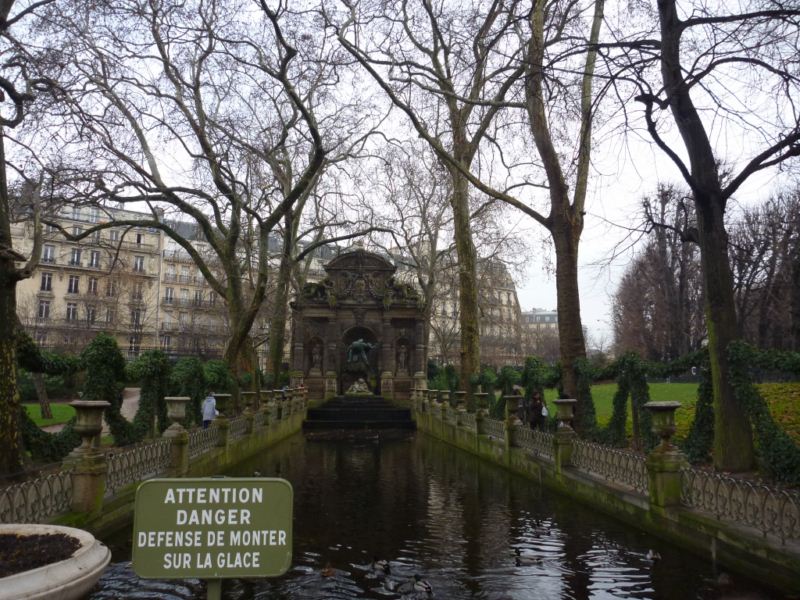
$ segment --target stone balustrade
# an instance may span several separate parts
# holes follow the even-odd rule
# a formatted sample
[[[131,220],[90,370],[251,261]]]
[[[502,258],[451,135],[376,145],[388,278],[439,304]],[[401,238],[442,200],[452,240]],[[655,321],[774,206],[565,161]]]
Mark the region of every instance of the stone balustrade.
[[[81,401],[74,403],[80,424],[76,429],[82,437],[82,444],[65,459],[62,471],[0,487],[0,523],[36,523],[57,522],[61,519],[77,525],[102,518],[103,507],[123,496],[132,494],[140,481],[155,477],[181,477],[189,475],[217,475],[229,466],[300,430],[307,406],[307,391],[303,388],[290,390],[262,392],[263,405],[258,411],[246,395],[243,402],[247,408],[242,415],[227,417],[222,412],[207,429],[197,428],[188,431],[181,425],[188,397],[166,397],[171,424],[160,438],[121,448],[100,449],[99,436],[102,411],[109,403]],[[217,394],[217,400],[231,415],[230,394]]]

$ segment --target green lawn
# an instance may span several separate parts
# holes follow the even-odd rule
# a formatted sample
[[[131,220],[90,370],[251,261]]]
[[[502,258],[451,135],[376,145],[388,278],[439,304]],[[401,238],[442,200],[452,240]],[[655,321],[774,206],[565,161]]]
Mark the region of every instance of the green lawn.
[[[38,403],[33,404],[23,404],[32,420],[41,427],[68,422],[71,418],[75,416],[75,409],[67,404],[50,403],[53,419],[42,419],[40,415],[40,407]]]
[[[800,444],[800,382],[799,383],[763,384],[758,386],[769,405],[773,417],[796,442]],[[698,385],[690,383],[650,383],[649,388],[652,401],[679,401],[682,407],[676,412],[676,435],[682,437],[687,434],[694,418],[694,410]],[[606,383],[592,386],[592,395],[595,405],[599,425],[606,426],[613,412],[613,397],[617,388],[616,383]],[[556,390],[546,389],[544,398],[551,403],[548,408],[551,414],[555,414],[555,407],[551,402],[557,397]],[[629,426],[630,431],[630,410],[628,410]]]

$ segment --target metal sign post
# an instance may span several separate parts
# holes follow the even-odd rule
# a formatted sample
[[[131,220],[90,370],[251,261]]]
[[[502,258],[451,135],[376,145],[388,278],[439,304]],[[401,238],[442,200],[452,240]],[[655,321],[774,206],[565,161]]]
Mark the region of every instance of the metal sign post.
[[[179,579],[194,577],[207,580],[208,599],[221,598],[222,579],[278,576],[286,572],[291,564],[293,491],[288,481],[275,478],[199,478],[195,479],[155,479],[142,482],[137,491],[135,505],[132,559],[134,571],[142,578]]]

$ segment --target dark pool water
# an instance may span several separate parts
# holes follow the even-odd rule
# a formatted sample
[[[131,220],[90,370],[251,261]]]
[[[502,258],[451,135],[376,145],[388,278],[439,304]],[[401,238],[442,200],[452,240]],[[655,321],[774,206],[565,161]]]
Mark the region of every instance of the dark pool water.
[[[295,499],[293,568],[284,576],[274,579],[226,582],[225,598],[288,600],[430,598],[426,592],[407,591],[408,583],[417,573],[433,587],[433,598],[452,600],[467,599],[500,600],[614,598],[659,599],[762,599],[783,597],[737,575],[730,575],[707,561],[625,525],[597,511],[551,493],[534,483],[419,434],[388,439],[309,440],[298,435],[258,458],[239,466],[231,475],[283,476],[293,484]],[[391,571],[387,575],[370,567],[374,558],[388,561]],[[662,558],[655,563],[647,559],[648,549],[658,552]],[[126,597],[100,594],[96,598]],[[108,578],[120,582],[123,576]],[[523,556],[518,562],[515,549]]]

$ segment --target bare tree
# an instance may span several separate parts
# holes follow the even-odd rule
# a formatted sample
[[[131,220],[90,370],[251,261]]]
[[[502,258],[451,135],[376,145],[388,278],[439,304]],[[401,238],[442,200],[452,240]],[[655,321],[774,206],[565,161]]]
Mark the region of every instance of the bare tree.
[[[700,267],[696,241],[696,222],[691,198],[674,186],[660,185],[654,195],[643,199],[645,246],[628,267],[615,293],[613,312],[613,324],[616,350],[618,354],[634,350],[651,360],[671,360],[699,348],[705,337],[705,327],[703,322]]]
[[[152,227],[162,231],[190,255],[213,291],[225,300],[231,332],[223,357],[230,366],[255,365],[250,331],[267,292],[270,232],[315,185],[328,156],[360,130],[364,119],[330,100],[339,66],[334,54],[340,50],[320,37],[315,45],[307,43],[313,33],[281,4],[273,10],[263,1],[257,6],[237,0],[216,0],[179,5],[156,1],[145,4],[130,0],[112,4],[102,15],[88,16],[67,10],[53,15],[54,28],[73,43],[69,63],[75,82],[64,90],[71,107],[54,128],[62,137],[66,121],[74,127],[69,147],[75,168],[75,193],[99,202],[148,207],[151,219],[109,220],[68,239],[81,239],[103,228],[123,225]],[[169,219],[193,219],[212,253],[206,257]],[[92,173],[92,181],[79,177],[82,172]]]
[[[702,262],[715,415],[714,465],[718,468],[733,471],[750,470],[754,462],[752,431],[745,408],[734,398],[726,351],[739,332],[724,216],[730,199],[754,173],[779,166],[800,154],[800,120],[796,108],[800,95],[800,86],[795,63],[800,50],[800,10],[794,5],[770,0],[711,5],[698,1],[679,7],[677,0],[659,0],[656,4],[658,30],[632,37],[628,31],[620,32],[618,42],[609,46],[626,50],[616,59],[628,81],[633,80],[638,88],[637,100],[643,105],[645,124],[652,139],[678,169],[692,192],[698,223],[698,237]],[[744,140],[742,148],[725,147],[724,140]],[[680,138],[679,142],[665,130],[671,124]],[[752,101],[763,94],[770,98],[767,102]]]
[[[16,128],[22,123],[34,93],[49,86],[49,76],[39,70],[47,66],[29,51],[25,40],[15,38],[10,29],[24,19],[36,16],[36,12],[51,2],[46,0],[26,5],[12,15],[16,0],[1,0],[0,5],[0,54],[3,66],[0,72],[0,101],[4,102],[3,111],[0,115],[0,319],[4,323],[0,330],[0,474],[16,474],[22,470],[24,457],[18,424],[21,407],[17,384],[16,341],[19,324],[16,312],[16,287],[18,282],[30,276],[38,261],[41,244],[41,230],[39,219],[38,190],[34,187],[28,201],[28,207],[34,223],[34,239],[31,255],[27,258],[14,250],[11,235],[12,210],[7,169],[6,142],[9,131]],[[24,263],[20,268],[16,262]]]
[[[762,348],[792,349],[795,341],[792,331],[795,307],[792,291],[797,284],[793,271],[794,265],[792,256],[800,237],[800,199],[796,192],[786,191],[775,196],[764,204],[748,210],[730,226],[730,247],[729,252],[733,274],[734,290],[741,334],[745,339]]]
[[[371,76],[395,106],[401,110],[419,136],[427,142],[447,169],[451,179],[451,203],[459,279],[460,363],[461,381],[466,382],[479,371],[480,355],[476,251],[471,228],[468,177],[479,150],[514,84],[522,77],[524,68],[519,60],[519,49],[512,46],[514,29],[521,18],[518,2],[477,2],[467,11],[456,4],[403,1],[396,3],[373,2],[347,3],[343,15],[330,8],[324,12],[327,22],[335,31],[340,43]]]

